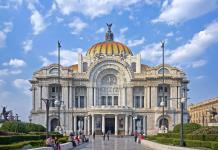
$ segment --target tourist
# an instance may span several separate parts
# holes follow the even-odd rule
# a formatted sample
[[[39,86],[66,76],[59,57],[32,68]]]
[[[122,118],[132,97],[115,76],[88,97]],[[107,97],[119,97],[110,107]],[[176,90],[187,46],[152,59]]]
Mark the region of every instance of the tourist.
[[[50,135],[46,140],[46,146],[49,147],[53,147],[53,143],[54,145],[52,137]]]
[[[55,137],[54,140],[54,147],[55,145],[54,149],[57,150],[61,150],[61,146],[59,142],[57,137]]]
[[[135,130],[134,135],[135,142],[137,142],[137,130],[136,132]]]
[[[105,132],[101,133],[103,134],[103,141],[105,141]]]
[[[95,130],[93,133],[93,139],[95,139]]]
[[[107,138],[109,142],[109,131],[107,131]]]

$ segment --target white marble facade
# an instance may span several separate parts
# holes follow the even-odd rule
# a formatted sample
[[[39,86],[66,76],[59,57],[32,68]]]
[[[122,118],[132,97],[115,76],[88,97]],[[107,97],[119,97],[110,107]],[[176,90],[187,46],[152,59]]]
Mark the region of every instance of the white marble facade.
[[[113,39],[109,41],[101,42],[101,52],[97,54],[98,49],[94,49],[93,55],[91,55],[92,48],[85,56],[78,54],[78,63],[68,67],[61,66],[61,77],[60,81],[61,87],[61,98],[64,103],[60,112],[61,126],[69,133],[73,131],[80,131],[90,135],[94,131],[98,134],[109,131],[113,134],[118,135],[130,135],[136,130],[148,134],[154,134],[158,132],[162,122],[162,108],[160,104],[163,91],[165,96],[165,122],[169,130],[172,130],[174,126],[180,122],[180,98],[182,95],[182,88],[187,87],[188,81],[183,71],[169,65],[165,65],[165,80],[164,89],[162,86],[162,65],[152,67],[141,64],[140,53],[134,56],[131,51],[125,51],[120,49],[115,53],[114,49],[110,54],[110,49],[107,48],[107,42],[113,43]],[[46,116],[45,105],[40,98],[53,98],[57,97],[58,73],[58,64],[52,64],[42,68],[35,72],[31,81],[32,87],[32,108],[31,112],[32,122],[41,124],[46,126]],[[51,103],[49,118],[49,130],[53,130],[57,124],[57,108]],[[187,109],[185,106],[185,122],[187,117]],[[102,47],[106,45],[106,51],[102,51]]]

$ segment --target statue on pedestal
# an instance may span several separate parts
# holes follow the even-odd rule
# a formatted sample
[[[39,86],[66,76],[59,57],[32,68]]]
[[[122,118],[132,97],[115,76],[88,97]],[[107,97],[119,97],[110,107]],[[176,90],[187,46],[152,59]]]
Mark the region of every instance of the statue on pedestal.
[[[209,112],[210,114],[210,123],[215,123],[216,121],[215,117],[217,114],[216,108],[213,107],[206,112]]]

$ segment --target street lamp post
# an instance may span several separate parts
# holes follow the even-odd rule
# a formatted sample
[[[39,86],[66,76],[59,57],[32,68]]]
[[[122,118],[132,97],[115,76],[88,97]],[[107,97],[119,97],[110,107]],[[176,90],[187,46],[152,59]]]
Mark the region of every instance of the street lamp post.
[[[184,104],[186,100],[186,95],[185,97],[186,93],[185,95],[186,90],[184,87],[183,91],[184,89],[183,93],[183,97],[181,99],[181,121],[180,136],[180,146],[182,146],[183,148],[184,144],[184,134],[183,125],[184,121],[183,118]]]
[[[162,54],[162,101],[161,102],[162,106],[161,104],[162,108],[162,114],[163,118],[161,128],[163,129],[163,133],[165,133],[165,124],[164,115],[165,111],[164,113],[165,109],[164,111],[165,103],[165,92],[164,94],[165,90],[165,85],[164,87],[165,81],[165,61],[164,56],[165,42],[163,41],[161,42]]]
[[[51,103],[55,100],[53,99],[49,99],[41,98],[41,102],[42,101],[45,103],[46,107],[46,138],[48,138],[49,134],[48,128],[49,122],[49,110]]]

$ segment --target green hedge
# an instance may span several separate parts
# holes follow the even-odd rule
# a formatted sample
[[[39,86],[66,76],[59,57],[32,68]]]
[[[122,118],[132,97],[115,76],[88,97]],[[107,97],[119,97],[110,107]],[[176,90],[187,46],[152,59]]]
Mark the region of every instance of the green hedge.
[[[60,143],[64,143],[68,142],[68,137],[61,137],[63,138],[59,138],[58,140]]]
[[[184,139],[189,140],[193,140],[208,141],[217,141],[218,143],[218,134],[210,134],[206,135],[202,134],[203,135],[188,134],[184,134]],[[180,134],[178,133],[166,133],[164,134],[158,134],[157,137],[171,138],[175,138],[179,139],[180,138]]]
[[[45,140],[46,136],[47,135],[44,134],[40,135],[21,135],[5,136],[0,136],[0,144],[9,144],[17,142],[25,141],[40,140]],[[51,136],[55,136],[59,138],[63,137],[63,135],[59,134],[50,134]]]
[[[194,131],[193,134],[218,134],[218,127],[214,126],[210,126],[212,127],[202,127]]]
[[[32,123],[28,123],[13,121],[7,121],[3,123],[1,128],[0,129],[0,130],[4,131],[13,132],[23,133],[27,133],[32,131],[33,132],[45,132],[45,127],[44,127],[41,125]]]
[[[35,141],[26,141],[12,144],[6,145],[0,145],[0,149],[3,150],[9,150],[20,149],[26,145],[31,145],[33,147],[38,147],[46,145],[45,144],[43,140],[39,140]]]
[[[192,132],[197,130],[201,128],[201,125],[194,123],[187,123],[183,125],[184,129],[184,133],[192,133]],[[179,133],[180,132],[181,124],[178,124],[174,127],[173,132],[175,133]]]
[[[212,142],[211,144],[211,148],[214,150],[218,150],[218,142]]]

